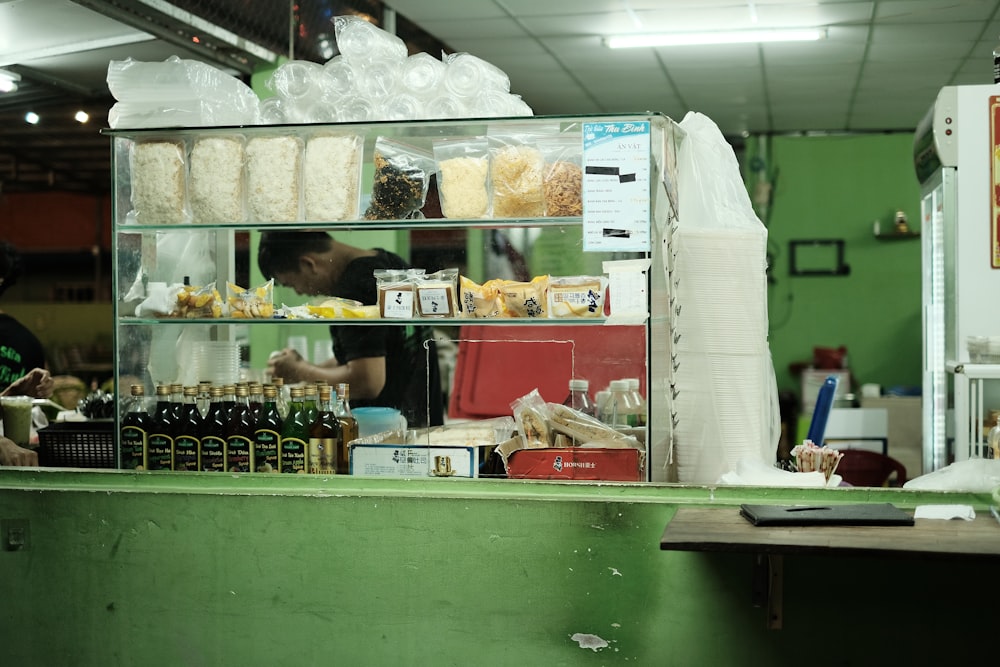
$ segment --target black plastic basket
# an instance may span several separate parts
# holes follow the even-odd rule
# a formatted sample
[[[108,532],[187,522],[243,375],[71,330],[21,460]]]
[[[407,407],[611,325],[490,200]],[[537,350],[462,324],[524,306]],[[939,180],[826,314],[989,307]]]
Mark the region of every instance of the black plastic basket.
[[[116,458],[114,436],[114,420],[93,420],[84,422],[57,422],[39,430],[39,465],[51,467],[116,468]]]

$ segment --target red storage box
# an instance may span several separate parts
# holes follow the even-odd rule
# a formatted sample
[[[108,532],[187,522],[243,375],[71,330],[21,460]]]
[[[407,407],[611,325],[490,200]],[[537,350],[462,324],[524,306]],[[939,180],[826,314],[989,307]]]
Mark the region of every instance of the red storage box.
[[[642,461],[639,450],[632,448],[557,448],[523,449],[513,452],[508,459],[507,473],[509,478],[518,478],[568,480],[626,481],[634,482],[645,481]]]

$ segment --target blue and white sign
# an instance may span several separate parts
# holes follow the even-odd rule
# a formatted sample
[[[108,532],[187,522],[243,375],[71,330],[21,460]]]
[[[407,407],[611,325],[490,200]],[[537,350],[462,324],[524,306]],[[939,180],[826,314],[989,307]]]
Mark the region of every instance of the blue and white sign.
[[[646,121],[633,122],[596,122],[583,124],[583,246],[585,251],[616,252],[649,252],[651,247],[650,226],[650,123]]]

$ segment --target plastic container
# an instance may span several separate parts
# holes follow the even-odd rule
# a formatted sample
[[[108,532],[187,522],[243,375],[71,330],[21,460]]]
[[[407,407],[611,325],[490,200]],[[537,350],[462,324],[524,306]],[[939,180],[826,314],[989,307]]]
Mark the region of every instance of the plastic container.
[[[599,416],[602,422],[616,428],[631,427],[637,426],[638,418],[638,409],[630,395],[627,380],[611,380],[609,387],[609,395]]]
[[[571,379],[569,382],[569,394],[562,404],[591,416],[596,416],[596,407],[589,395],[589,381],[585,379]]]

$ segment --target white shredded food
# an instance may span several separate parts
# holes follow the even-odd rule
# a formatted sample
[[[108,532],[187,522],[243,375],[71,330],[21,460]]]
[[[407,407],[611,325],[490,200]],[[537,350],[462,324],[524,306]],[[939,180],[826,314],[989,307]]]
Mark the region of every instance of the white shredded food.
[[[543,184],[543,161],[541,152],[532,146],[522,145],[507,145],[492,153],[491,175],[493,200],[493,217],[498,218],[510,218],[541,217],[544,212]]]
[[[249,209],[255,220],[263,222],[289,222],[299,219],[301,152],[301,142],[295,137],[255,137],[249,140],[246,147],[247,163],[247,197]]]
[[[439,186],[442,211],[445,218],[471,219],[484,217],[487,213],[489,204],[487,185],[488,162],[485,158],[465,157],[457,157],[439,161],[440,182]]]
[[[244,180],[243,176],[244,158],[243,142],[239,139],[230,137],[208,137],[197,140],[192,149],[190,160],[190,202],[194,223],[222,223],[241,222],[244,217]]]
[[[132,200],[137,222],[141,224],[178,224],[185,221],[185,177],[184,148],[180,142],[170,141],[148,141],[136,143],[133,149],[131,182],[132,186]]]
[[[305,191],[305,212],[307,220],[316,221],[357,219],[359,212],[359,193],[361,150],[363,145],[358,135],[342,136],[319,136],[311,138],[307,143],[304,169]]]

